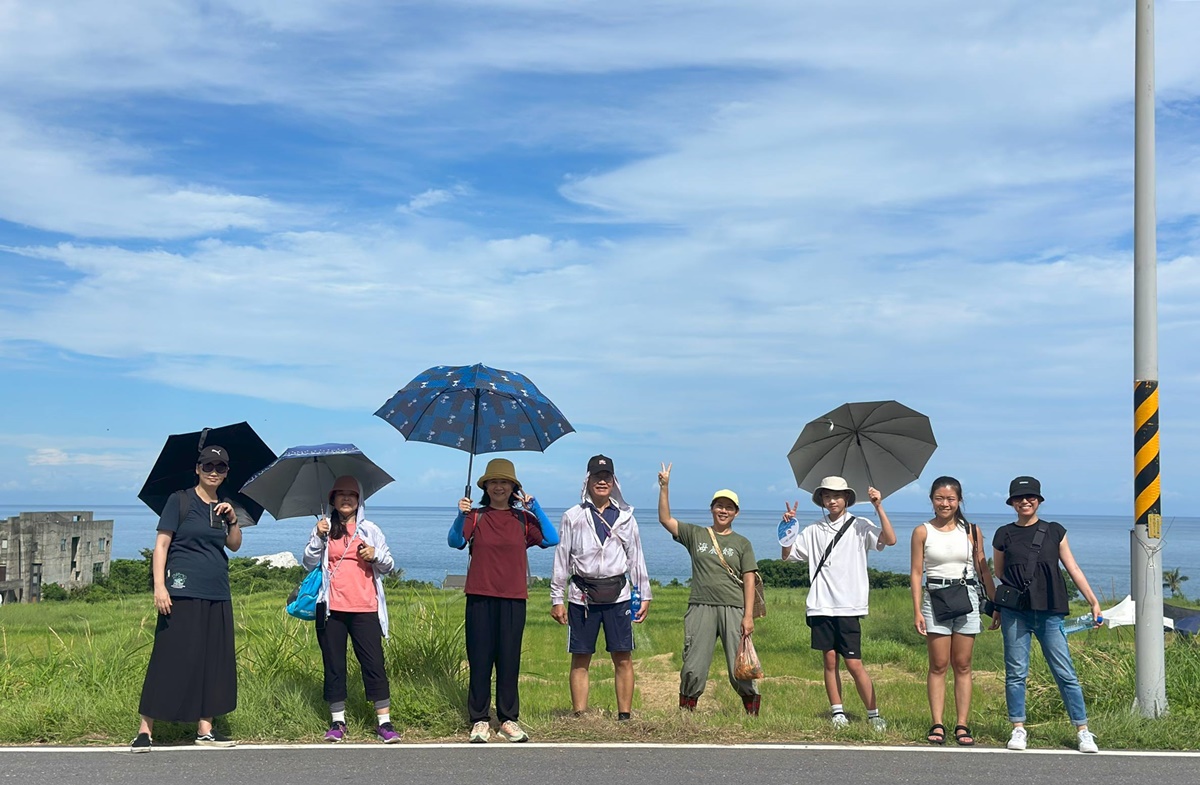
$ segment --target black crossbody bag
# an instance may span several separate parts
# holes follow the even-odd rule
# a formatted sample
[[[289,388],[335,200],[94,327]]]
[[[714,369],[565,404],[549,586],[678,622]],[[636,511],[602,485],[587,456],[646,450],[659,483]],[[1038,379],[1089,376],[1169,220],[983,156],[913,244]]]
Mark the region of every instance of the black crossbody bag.
[[[1003,583],[996,588],[993,600],[994,605],[1005,608],[1016,610],[1022,610],[1029,606],[1028,591],[1030,585],[1033,567],[1037,560],[1048,529],[1044,521],[1039,520],[1031,545],[1031,549],[1025,565],[1025,581],[1020,588]]]
[[[971,613],[974,608],[971,601],[968,586],[975,582],[968,578],[968,566],[964,565],[962,576],[954,582],[939,588],[932,588],[926,580],[926,588],[929,594],[932,613],[937,622],[946,622]],[[969,545],[968,564],[974,560],[976,527],[971,523],[968,531]]]

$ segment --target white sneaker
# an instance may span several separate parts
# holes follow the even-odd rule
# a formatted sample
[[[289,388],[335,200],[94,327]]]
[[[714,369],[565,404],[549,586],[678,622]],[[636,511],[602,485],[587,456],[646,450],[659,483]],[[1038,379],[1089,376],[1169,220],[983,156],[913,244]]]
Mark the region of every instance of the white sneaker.
[[[527,734],[519,725],[516,721],[509,720],[501,724],[499,731],[500,735],[510,742],[517,743],[526,742],[529,738]]]
[[[848,727],[850,723],[845,713],[841,712],[837,712],[832,715],[832,723],[835,729],[842,729]]]
[[[872,730],[876,732],[884,732],[887,728],[887,722],[883,717],[879,716],[869,718],[869,722]]]
[[[1081,729],[1077,733],[1079,751],[1083,753],[1098,753],[1099,750],[1095,740],[1095,736],[1090,731]]]
[[[1024,727],[1014,727],[1009,740],[1006,745],[1008,750],[1022,751],[1027,748],[1027,733]]]
[[[475,722],[470,733],[470,743],[486,743],[490,735],[490,726],[487,720]]]

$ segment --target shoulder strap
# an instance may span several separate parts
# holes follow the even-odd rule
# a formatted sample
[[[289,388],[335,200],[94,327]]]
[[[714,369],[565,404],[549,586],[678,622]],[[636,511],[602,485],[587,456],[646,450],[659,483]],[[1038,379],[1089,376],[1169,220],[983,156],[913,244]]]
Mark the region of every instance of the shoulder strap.
[[[177,497],[178,517],[178,525],[182,526],[185,517],[190,506],[188,495],[189,489],[183,489],[173,493]]]
[[[715,551],[722,564],[730,575],[740,586],[744,585],[743,579],[729,566],[722,553],[722,551],[717,541],[715,533],[711,526],[706,528],[710,536]]]
[[[1032,542],[1029,555],[1024,566],[1025,578],[1025,589],[1032,583],[1032,572],[1039,555],[1043,542],[1048,531],[1048,527],[1045,521],[1039,520]]]
[[[813,574],[810,580],[810,584],[814,581],[825,565],[834,548],[856,519],[852,514],[827,547],[821,560]]]

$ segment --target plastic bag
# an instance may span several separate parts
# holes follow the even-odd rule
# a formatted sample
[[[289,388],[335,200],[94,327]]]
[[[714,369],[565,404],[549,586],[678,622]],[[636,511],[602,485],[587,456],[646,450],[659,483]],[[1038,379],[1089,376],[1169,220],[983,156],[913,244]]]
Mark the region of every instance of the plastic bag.
[[[764,674],[761,664],[750,636],[744,636],[741,640],[736,658],[734,675],[737,680],[747,681],[764,678]]]

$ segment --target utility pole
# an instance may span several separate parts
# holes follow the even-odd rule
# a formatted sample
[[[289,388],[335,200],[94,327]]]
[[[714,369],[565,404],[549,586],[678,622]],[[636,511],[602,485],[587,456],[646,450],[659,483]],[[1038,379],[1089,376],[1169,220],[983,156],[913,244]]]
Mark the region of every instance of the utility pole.
[[[1136,0],[1135,91],[1134,322],[1134,468],[1135,520],[1131,538],[1131,585],[1136,605],[1135,632],[1136,690],[1134,709],[1145,717],[1158,717],[1166,713],[1161,541],[1162,528],[1159,453],[1155,169],[1154,4],[1154,0]]]

